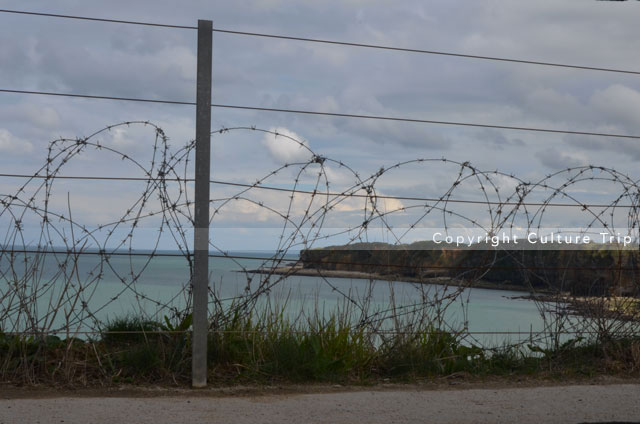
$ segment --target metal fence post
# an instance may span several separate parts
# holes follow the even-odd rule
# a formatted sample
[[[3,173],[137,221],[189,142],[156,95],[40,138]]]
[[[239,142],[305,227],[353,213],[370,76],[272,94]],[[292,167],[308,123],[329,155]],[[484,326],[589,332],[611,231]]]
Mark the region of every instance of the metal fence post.
[[[207,386],[208,293],[209,202],[210,160],[211,104],[212,66],[212,20],[198,20],[197,62],[196,127],[195,181],[194,244],[194,271],[192,283],[193,317],[192,360],[192,386],[197,389]]]

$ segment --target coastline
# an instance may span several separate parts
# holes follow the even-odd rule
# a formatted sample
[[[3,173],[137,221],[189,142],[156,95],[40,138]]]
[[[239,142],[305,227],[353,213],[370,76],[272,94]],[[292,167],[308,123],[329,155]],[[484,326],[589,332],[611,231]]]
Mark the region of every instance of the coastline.
[[[437,285],[470,288],[497,290],[515,291],[533,294],[530,290],[522,286],[505,283],[497,283],[481,280],[471,283],[445,276],[439,276],[419,278],[397,275],[396,276],[385,274],[340,270],[324,270],[313,268],[304,268],[298,264],[294,266],[284,266],[273,268],[248,270],[249,273],[301,276],[328,278],[358,279],[387,281]]]
[[[271,269],[253,269],[246,272],[263,274],[328,278],[358,279],[413,283],[469,288],[522,292],[522,295],[507,297],[511,299],[525,299],[557,304],[562,303],[566,305],[564,311],[572,315],[596,318],[607,318],[633,322],[640,322],[640,312],[633,313],[623,312],[619,308],[601,304],[603,298],[583,296],[575,297],[562,293],[554,293],[547,291],[539,291],[533,292],[521,286],[509,284],[500,284],[481,280],[471,283],[443,276],[430,277],[421,279],[402,276],[394,276],[356,271],[334,270],[322,270],[314,268],[304,268],[300,265],[278,267]],[[640,300],[625,298],[617,298],[629,302],[640,302]]]

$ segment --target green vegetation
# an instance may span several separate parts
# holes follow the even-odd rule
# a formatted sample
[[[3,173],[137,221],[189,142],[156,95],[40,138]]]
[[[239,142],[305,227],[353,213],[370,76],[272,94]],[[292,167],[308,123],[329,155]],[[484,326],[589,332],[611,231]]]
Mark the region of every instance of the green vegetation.
[[[489,349],[464,344],[457,335],[426,325],[399,332],[378,332],[351,327],[343,315],[295,323],[277,313],[251,317],[237,315],[214,326],[209,339],[209,355],[210,381],[215,384],[294,382],[325,382],[357,384],[368,384],[383,380],[406,381],[454,375],[485,377],[526,375],[558,377],[594,376],[599,374],[638,375],[640,371],[640,337],[602,338],[592,342],[577,338],[558,345],[537,344]],[[136,317],[125,317],[106,324],[98,338],[83,340],[72,338],[16,336],[0,333],[0,377],[3,382],[64,384],[79,385],[132,383],[136,384],[153,383],[176,385],[188,385],[190,381],[190,315],[177,322],[154,322]]]

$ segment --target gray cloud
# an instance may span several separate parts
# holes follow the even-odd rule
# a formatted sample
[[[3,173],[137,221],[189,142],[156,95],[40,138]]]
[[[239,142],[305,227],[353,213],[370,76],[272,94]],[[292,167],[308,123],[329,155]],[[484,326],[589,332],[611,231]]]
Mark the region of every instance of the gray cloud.
[[[554,148],[552,148],[545,150],[536,152],[535,157],[544,165],[554,170],[558,170],[580,166],[586,165],[587,161],[579,154],[561,152]]]
[[[475,134],[476,139],[486,143],[494,148],[501,149],[511,146],[523,148],[526,144],[521,138],[517,137],[513,137],[509,138],[504,133],[497,130],[487,129],[482,129]]]
[[[608,138],[587,136],[581,137],[573,137],[567,138],[567,144],[576,148],[583,152],[588,151],[594,152],[599,156],[611,156],[619,164],[620,157],[622,156],[628,159],[636,160],[640,160],[640,144],[637,140],[617,138]]]
[[[640,81],[634,76],[325,45],[214,33],[214,102],[220,103],[406,117],[425,119],[639,134]],[[640,16],[640,3],[578,2],[547,0],[521,2],[452,0],[427,5],[423,2],[357,1],[294,2],[289,0],[256,0],[239,3],[196,0],[181,8],[167,0],[150,3],[115,0],[107,3],[58,0],[53,11],[50,1],[29,1],[29,10],[192,25],[199,19],[213,18],[215,27],[329,39],[639,70],[637,27]],[[41,89],[105,95],[192,100],[195,95],[195,32],[0,14],[0,77],[4,88]],[[470,160],[481,168],[514,171],[533,178],[545,172],[539,165],[555,169],[587,163],[604,163],[634,171],[633,161],[640,159],[640,142],[495,130],[463,130],[456,127],[213,109],[214,126],[255,125],[263,128],[286,127],[310,139],[315,152],[334,155],[364,174],[375,172],[378,167],[417,157],[450,157],[462,161]],[[187,107],[58,99],[0,94],[0,126],[14,138],[27,141],[35,147],[28,165],[34,167],[47,141],[58,136],[86,135],[106,125],[131,118],[161,122],[175,147],[193,136],[194,109]],[[214,143],[214,173],[225,178],[254,180],[267,173],[272,163],[263,159],[267,152],[259,138],[237,135]],[[0,167],[18,169],[16,162],[0,156]],[[146,154],[143,140],[129,147],[138,154]],[[112,173],[125,172],[113,164]]]

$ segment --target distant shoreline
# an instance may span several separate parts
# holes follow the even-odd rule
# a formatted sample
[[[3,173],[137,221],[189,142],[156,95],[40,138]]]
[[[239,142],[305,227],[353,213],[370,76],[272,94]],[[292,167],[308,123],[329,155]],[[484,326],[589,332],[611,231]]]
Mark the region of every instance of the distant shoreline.
[[[539,291],[533,292],[521,286],[495,283],[482,280],[476,281],[471,284],[445,276],[430,277],[421,279],[402,276],[393,276],[355,271],[333,270],[323,270],[312,268],[305,268],[298,266],[286,266],[269,269],[256,269],[246,271],[251,273],[334,278],[376,280],[413,283],[458,287],[523,292],[527,295],[509,297],[510,299],[535,300],[550,303],[566,303],[565,312],[582,317],[603,317],[603,315],[626,321],[640,321],[640,313],[633,314],[623,314],[611,310],[607,311],[594,307],[593,302],[601,298],[584,296],[575,298],[565,294],[556,294],[546,291]]]
[[[531,291],[522,286],[504,283],[497,283],[481,280],[473,282],[472,284],[445,276],[441,276],[417,278],[399,275],[387,275],[357,271],[335,270],[324,270],[313,268],[304,268],[298,265],[296,266],[283,266],[270,269],[256,269],[248,270],[247,272],[259,274],[293,275],[298,276],[353,279],[376,280],[439,285],[447,286],[513,291],[531,293]]]

